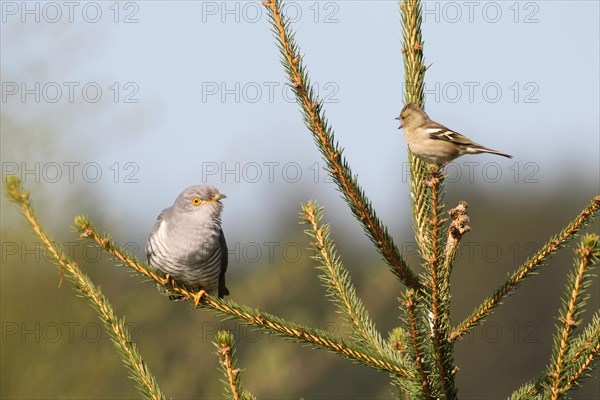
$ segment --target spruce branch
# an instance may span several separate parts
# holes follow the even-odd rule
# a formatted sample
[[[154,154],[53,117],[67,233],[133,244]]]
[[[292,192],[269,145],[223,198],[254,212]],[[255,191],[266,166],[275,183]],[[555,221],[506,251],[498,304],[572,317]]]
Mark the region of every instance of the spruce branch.
[[[584,297],[583,290],[589,283],[591,276],[590,265],[586,266],[581,265],[586,261],[580,257],[575,265],[576,269],[570,275],[563,303],[563,308],[560,312],[562,325],[557,327],[554,352],[550,363],[546,371],[523,385],[512,393],[509,400],[515,400],[557,398],[579,383],[585,372],[590,370],[597,359],[600,348],[600,310],[596,310],[592,320],[578,336],[573,336],[573,329],[578,325],[577,316],[581,314]],[[593,234],[596,248],[596,263],[598,256],[598,236]],[[580,255],[584,245],[577,250]],[[557,390],[556,382],[557,376],[559,381]],[[589,236],[583,238],[584,244]],[[588,253],[592,262],[593,255]],[[558,362],[559,356],[563,361]],[[582,272],[582,267],[587,270]],[[565,335],[567,339],[563,341]]]
[[[539,376],[533,380],[522,385],[520,388],[513,392],[509,398],[509,400],[541,400],[542,398],[541,392],[544,381],[545,376]]]
[[[572,345],[572,338],[574,330],[580,323],[580,318],[585,302],[585,291],[591,282],[591,270],[597,263],[600,257],[600,237],[595,234],[590,234],[583,237],[580,245],[576,251],[576,258],[574,268],[569,277],[559,319],[561,323],[555,336],[555,345],[552,358],[548,370],[548,375],[550,382],[549,394],[553,400],[557,400],[568,388],[565,384],[565,378],[570,382],[569,378],[565,376],[565,360],[569,349]]]
[[[460,241],[464,235],[466,233],[470,231],[469,218],[467,214],[468,204],[464,201],[460,201],[459,204],[448,212],[451,218],[451,222],[448,231],[448,236],[446,242],[446,247],[444,253],[444,264],[442,267],[442,272],[444,280],[448,280],[451,273],[454,260]]]
[[[580,363],[586,363],[586,361],[592,354],[592,356],[598,352],[598,346],[600,346],[600,310],[596,310],[592,320],[580,335],[571,341],[570,351],[567,357],[566,365],[569,365],[571,369],[575,368],[575,371],[579,371],[581,367]]]
[[[430,313],[435,364],[443,396],[448,399],[456,397],[456,390],[454,386],[453,349],[452,343],[447,340],[450,328],[450,300],[448,284],[449,277],[442,251],[441,239],[443,226],[442,210],[443,186],[444,175],[437,166],[428,166],[408,150],[411,179],[410,185],[413,220],[416,241],[427,268],[427,281],[424,286],[431,290],[423,294],[423,298]],[[405,88],[404,95],[405,103],[415,103],[424,108],[424,81],[426,69],[423,53],[424,44],[421,31],[422,15],[422,6],[420,0],[401,0],[400,5],[403,40],[402,44],[405,78]]]
[[[195,293],[177,285],[169,276],[164,276],[156,272],[136,257],[123,250],[106,235],[100,235],[97,230],[87,218],[80,216],[75,218],[76,229],[81,232],[81,236],[92,240],[103,250],[111,255],[119,262],[133,269],[142,275],[153,280],[162,286],[168,291],[181,296],[181,300],[192,302],[195,306],[209,309],[227,318],[235,318],[247,325],[259,328],[276,334],[282,337],[296,341],[310,344],[316,347],[326,349],[352,360],[398,376],[407,377],[413,377],[412,372],[395,361],[378,355],[365,349],[361,349],[338,338],[325,331],[304,326],[296,323],[290,322],[278,317],[247,306],[240,305],[230,300],[222,300],[209,295],[203,291]]]
[[[439,374],[443,396],[447,398],[456,397],[456,390],[454,386],[454,374],[456,370],[453,366],[453,344],[447,340],[450,328],[450,275],[454,258],[463,235],[471,229],[468,225],[469,219],[467,212],[467,202],[461,201],[457,207],[449,211],[452,221],[449,227],[445,250],[441,255],[437,252],[433,253],[429,262],[430,268],[428,284],[430,283],[432,289],[430,294],[423,296],[430,309],[430,321],[433,340],[433,349],[437,363],[436,369]],[[438,214],[435,212],[432,225],[438,224]],[[434,234],[433,238],[437,238],[439,226],[431,230]],[[437,207],[437,201],[433,195],[433,204]],[[414,305],[411,311],[414,313]]]
[[[446,247],[444,251],[443,262],[440,273],[440,296],[449,306],[450,302],[450,277],[454,260],[461,240],[465,233],[470,232],[469,219],[467,214],[468,204],[464,201],[460,201],[459,204],[448,212],[451,218],[451,222],[448,231],[446,243]]]
[[[416,289],[421,289],[421,284],[418,277],[408,265],[402,256],[387,229],[377,216],[374,209],[342,154],[343,150],[335,140],[333,129],[329,125],[322,107],[322,103],[313,90],[288,18],[282,16],[282,2],[278,0],[266,0],[262,3],[269,10],[273,33],[277,40],[281,55],[281,61],[287,73],[290,85],[296,97],[297,102],[301,108],[305,124],[313,136],[315,142],[322,154],[327,166],[327,170],[331,175],[344,199],[349,206],[354,216],[358,219],[366,233],[378,250],[391,270],[406,286]]]
[[[419,104],[422,108],[424,105],[424,79],[427,68],[424,63],[424,55],[423,51],[424,43],[421,32],[422,14],[422,6],[420,0],[400,0],[399,6],[401,14],[403,39],[401,52],[402,51],[404,60],[405,82],[405,102]]]
[[[600,347],[600,310],[596,310],[591,322],[577,338],[570,341],[570,350],[565,363],[566,367],[564,376],[566,377],[564,386],[565,391],[578,384],[581,379],[587,371],[591,370],[595,363],[598,363],[598,359]]]
[[[459,338],[481,322],[497,306],[521,284],[523,280],[529,276],[540,267],[555,252],[568,240],[574,237],[583,228],[591,222],[600,208],[600,196],[596,196],[588,206],[571,222],[558,235],[554,236],[532,256],[527,260],[510,276],[508,280],[497,289],[492,296],[487,298],[476,310],[453,330],[449,339],[453,341]]]
[[[421,32],[422,14],[421,0],[400,0],[400,7],[402,26],[402,50],[405,77],[404,88],[404,103],[417,103],[420,107],[425,108],[424,84],[426,68],[424,62],[424,43]],[[430,254],[432,239],[432,233],[428,222],[432,209],[431,201],[426,183],[429,177],[429,172],[426,164],[407,149],[409,161],[409,168],[411,177],[410,186],[410,192],[413,220],[413,227],[417,244],[422,257],[426,259]]]
[[[348,272],[344,267],[337,252],[336,247],[330,237],[330,228],[328,224],[322,224],[323,209],[311,201],[302,205],[301,219],[304,223],[309,225],[310,229],[305,231],[312,239],[312,247],[315,251],[313,258],[318,263],[317,267],[322,273],[319,277],[326,288],[330,299],[335,303],[339,312],[347,318],[349,327],[353,335],[354,340],[361,346],[368,348],[382,356],[394,359],[398,355],[384,341],[367,312],[361,300],[357,295],[355,289],[350,280]]]
[[[428,379],[430,371],[421,350],[422,345],[421,341],[423,337],[420,333],[417,327],[417,320],[416,313],[417,303],[414,291],[409,289],[406,293],[405,300],[402,305],[404,306],[408,319],[408,323],[410,327],[410,331],[412,346],[414,352],[415,360],[419,374],[423,395],[425,399],[432,399],[432,393]]]
[[[30,193],[24,190],[19,179],[14,176],[8,176],[5,187],[6,195],[19,206],[21,211],[42,243],[47,249],[52,259],[63,275],[75,285],[75,289],[87,299],[95,310],[110,336],[112,341],[119,353],[123,362],[128,370],[130,378],[135,381],[138,389],[142,396],[146,399],[160,400],[165,399],[156,381],[132,341],[131,335],[125,324],[125,320],[117,317],[108,301],[97,286],[93,284],[87,275],[82,272],[78,264],[69,258],[57,244],[45,233],[34,212],[30,197]]]
[[[235,341],[233,335],[227,331],[219,330],[216,335],[216,341],[214,344],[217,349],[216,353],[219,358],[219,362],[220,364],[226,379],[225,383],[227,390],[227,397],[233,400],[249,400],[254,399],[253,395],[247,391],[243,390],[241,383],[241,370],[236,368],[235,349]]]
[[[407,365],[411,365],[411,362],[414,358],[412,352],[412,345],[410,335],[401,325],[392,329],[389,333],[386,341],[388,345],[396,354],[396,356],[401,358]],[[413,372],[413,378],[411,379],[401,378],[403,377],[392,376],[392,383],[399,390],[398,397],[404,399],[421,398],[423,395],[419,373],[416,364],[413,364],[411,368]]]
[[[443,207],[440,199],[444,177],[438,167],[431,166],[431,176],[425,183],[430,189],[431,212],[427,219],[430,226],[428,230],[430,235],[425,241],[427,248],[426,262],[428,270],[426,285],[432,290],[423,297],[430,312],[434,351],[436,360],[436,367],[440,380],[444,398],[449,399],[456,397],[456,390],[454,386],[453,367],[453,343],[447,340],[450,328],[450,298],[448,284],[442,265],[444,258],[441,249],[441,235],[443,220],[440,216]]]
[[[387,343],[392,348],[397,352],[399,356],[405,355],[408,349],[408,345],[410,344],[410,339],[407,332],[404,328],[400,326],[392,329],[388,334]]]

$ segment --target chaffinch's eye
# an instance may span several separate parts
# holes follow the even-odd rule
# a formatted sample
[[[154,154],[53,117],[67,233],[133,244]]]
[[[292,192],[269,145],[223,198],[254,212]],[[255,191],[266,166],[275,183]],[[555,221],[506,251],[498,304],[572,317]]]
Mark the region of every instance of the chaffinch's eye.
[[[201,204],[202,203],[202,199],[200,197],[194,196],[196,197],[193,197],[191,201],[192,205],[197,206]]]

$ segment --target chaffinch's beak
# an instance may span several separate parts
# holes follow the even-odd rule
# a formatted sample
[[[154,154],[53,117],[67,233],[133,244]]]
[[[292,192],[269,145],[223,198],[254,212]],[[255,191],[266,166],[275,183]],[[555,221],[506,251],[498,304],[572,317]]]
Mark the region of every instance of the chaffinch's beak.
[[[397,129],[399,129],[403,128],[403,126],[402,122],[401,122],[399,128]],[[400,117],[396,117],[395,119],[401,121],[401,119]]]

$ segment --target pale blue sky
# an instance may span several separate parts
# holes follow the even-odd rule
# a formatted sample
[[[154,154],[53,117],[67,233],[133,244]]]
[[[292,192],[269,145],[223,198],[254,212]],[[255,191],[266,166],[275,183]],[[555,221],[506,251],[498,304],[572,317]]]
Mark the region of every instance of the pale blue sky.
[[[2,114],[11,117],[11,126],[2,121],[2,145],[9,148],[18,142],[12,123],[25,130],[18,135],[34,135],[47,129],[59,134],[60,142],[10,154],[3,151],[4,173],[14,162],[63,164],[61,184],[68,185],[64,162],[98,163],[103,174],[94,188],[117,219],[128,218],[147,231],[160,210],[170,204],[183,187],[198,183],[213,183],[228,195],[224,220],[226,228],[240,221],[267,234],[272,222],[260,211],[275,210],[293,218],[299,204],[284,204],[285,195],[302,187],[298,200],[316,198],[329,207],[332,218],[347,218],[332,184],[323,184],[325,174],[313,165],[323,163],[284,84],[285,78],[265,9],[256,2],[122,2],[117,8],[113,2],[77,3],[70,23],[67,7],[60,6],[60,22],[50,23],[58,14],[44,3],[27,2],[33,13],[23,15],[22,2],[2,2],[1,68],[3,85]],[[426,2],[424,32],[428,90],[427,109],[432,117],[483,144],[515,155],[512,161],[488,155],[462,158],[460,183],[469,184],[469,164],[474,170],[473,182],[492,197],[502,191],[533,193],[552,188],[563,178],[598,188],[600,143],[599,134],[599,2],[593,1],[497,2]],[[395,119],[402,105],[403,70],[400,49],[401,33],[397,1],[355,1],[317,2],[291,2],[290,12],[312,81],[318,83],[328,116],[346,156],[381,214],[409,221],[408,190],[402,178],[402,163],[406,161],[406,149]],[[14,83],[32,86],[54,82],[63,88],[63,99],[51,104],[52,86],[37,104],[33,95],[8,94]],[[88,82],[97,82],[104,96],[96,104],[84,99],[80,89]],[[66,82],[78,82],[73,103],[68,102]],[[123,184],[127,172],[135,172],[136,184]],[[75,183],[81,188],[92,187],[76,172]],[[134,92],[138,103],[123,103],[124,96]],[[97,23],[89,23],[98,7],[102,12]],[[52,191],[58,184],[42,180],[42,186]],[[113,82],[118,82],[119,98],[115,103]],[[222,176],[223,169],[235,170],[239,171]],[[115,161],[120,172],[115,184]],[[126,16],[138,22],[122,23]],[[316,170],[321,184],[314,184]]]

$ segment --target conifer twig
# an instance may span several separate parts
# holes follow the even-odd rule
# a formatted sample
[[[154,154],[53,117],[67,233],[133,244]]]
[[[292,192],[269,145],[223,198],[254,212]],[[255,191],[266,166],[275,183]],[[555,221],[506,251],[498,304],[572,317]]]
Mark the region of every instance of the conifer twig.
[[[282,337],[309,344],[326,349],[345,357],[371,367],[405,377],[412,377],[412,372],[391,359],[358,348],[336,337],[325,331],[308,327],[288,321],[256,309],[240,305],[230,300],[222,300],[207,294],[203,291],[195,293],[177,285],[171,278],[157,273],[144,263],[121,249],[107,236],[99,235],[95,227],[84,216],[80,216],[75,219],[75,227],[82,232],[81,236],[93,240],[100,248],[113,256],[121,263],[132,268],[142,275],[152,279],[171,292],[180,295],[183,300],[192,302],[197,306],[210,309],[228,318],[236,318],[247,325],[257,327],[277,334]]]
[[[548,375],[550,382],[550,393],[552,400],[556,400],[569,388],[564,385],[565,375],[565,361],[569,347],[573,345],[571,339],[575,328],[580,322],[580,317],[585,300],[584,291],[589,286],[591,279],[591,270],[595,265],[600,257],[600,236],[593,234],[583,236],[580,247],[576,250],[577,255],[574,272],[570,275],[563,303],[563,307],[560,312],[560,318],[561,324],[555,337],[555,346],[552,359],[549,368]],[[575,375],[583,373],[578,370]],[[568,383],[572,380],[567,376]],[[574,376],[573,381],[578,378]]]
[[[401,13],[403,38],[402,51],[404,60],[405,82],[405,86],[404,95],[406,103],[415,103],[422,107],[424,106],[424,79],[427,68],[424,63],[424,55],[423,51],[424,43],[421,30],[422,16],[422,6],[420,0],[400,0],[399,4]]]
[[[454,386],[452,343],[446,340],[450,327],[450,302],[446,271],[441,268],[444,257],[441,251],[441,235],[443,220],[440,215],[443,209],[442,202],[444,176],[439,168],[432,166],[428,168],[426,164],[408,150],[411,179],[410,185],[413,222],[416,240],[421,255],[428,267],[428,277],[425,287],[431,290],[423,296],[430,311],[433,340],[433,350],[442,393],[446,399],[456,398],[456,390]],[[402,49],[404,64],[405,80],[404,103],[415,103],[424,109],[424,81],[426,69],[423,53],[424,44],[421,31],[422,15],[422,6],[420,0],[400,0],[403,41]]]
[[[417,327],[416,308],[417,305],[414,290],[409,289],[406,294],[406,300],[403,304],[408,315],[408,320],[410,327],[410,331],[414,354],[415,354],[415,359],[420,378],[420,381],[425,399],[432,399],[431,389],[427,377],[430,369],[427,366],[423,355],[421,351],[420,335]]]
[[[600,310],[596,310],[592,320],[580,335],[571,341],[570,350],[565,363],[571,371],[566,375],[573,376],[580,376],[585,369],[590,367],[593,360],[600,348]]]
[[[506,296],[510,295],[515,288],[526,278],[542,265],[546,259],[559,249],[565,242],[575,236],[580,229],[590,223],[597,212],[600,208],[600,196],[596,196],[588,206],[571,222],[558,235],[551,237],[549,241],[515,271],[506,282],[499,287],[492,296],[488,298],[468,317],[453,330],[450,336],[450,340],[454,341],[466,333],[472,328],[480,323],[491,311],[495,307],[502,302]]]
[[[329,296],[337,306],[340,312],[348,318],[348,324],[356,339],[360,344],[383,356],[394,358],[396,355],[383,340],[365,309],[350,280],[348,272],[343,266],[336,250],[335,245],[330,238],[330,226],[321,224],[323,209],[312,202],[308,202],[302,205],[301,219],[312,228],[306,232],[313,240],[312,246],[316,252],[313,258],[319,263],[318,267],[323,273],[320,277],[328,292]]]
[[[247,391],[243,390],[241,383],[241,370],[236,368],[235,349],[235,343],[233,335],[228,332],[220,330],[216,335],[216,343],[213,343],[217,349],[216,353],[219,357],[219,361],[226,379],[227,394],[231,400],[249,400],[255,398]]]
[[[468,206],[466,202],[460,200],[459,204],[448,212],[452,220],[448,229],[448,233],[444,253],[443,262],[440,273],[440,296],[449,306],[450,302],[450,277],[455,256],[459,247],[460,240],[465,233],[470,231],[469,220],[467,213]],[[449,309],[448,312],[448,324],[450,323],[449,318]]]
[[[113,343],[119,352],[122,360],[129,371],[131,379],[135,381],[140,392],[146,399],[160,400],[165,399],[156,381],[132,341],[131,334],[125,325],[125,321],[116,316],[110,304],[98,287],[94,285],[86,274],[82,272],[78,264],[69,258],[62,250],[43,230],[34,212],[30,199],[30,194],[24,190],[19,179],[14,176],[7,176],[6,193],[20,208],[23,214],[61,271],[75,286],[76,290],[80,292],[90,303],[97,313],[111,337]]]
[[[463,235],[470,231],[469,218],[467,214],[468,204],[464,201],[460,201],[456,207],[448,212],[451,218],[451,223],[448,229],[448,236],[444,253],[444,264],[442,267],[442,272],[444,281],[448,281],[450,276],[454,259]]]
[[[233,352],[233,337],[230,333],[223,331],[217,331],[215,347],[217,347],[217,354],[219,357],[222,368],[227,379],[229,393],[234,400],[240,400],[240,376],[239,378],[240,370],[234,367]]]
[[[524,384],[518,389],[513,392],[509,398],[509,400],[541,400],[540,392],[542,389],[544,381],[544,376],[540,376],[531,381]]]
[[[432,167],[431,177],[426,183],[431,189],[431,203],[429,220],[430,226],[430,238],[426,241],[427,249],[428,280],[426,284],[431,288],[431,296],[425,296],[431,311],[433,343],[436,360],[436,364],[445,398],[450,399],[457,397],[451,372],[453,370],[452,343],[446,339],[450,328],[450,301],[449,290],[444,290],[445,274],[442,273],[441,266],[443,259],[441,252],[440,238],[442,226],[440,197],[444,178],[438,167]]]
[[[563,393],[567,391],[574,385],[578,384],[584,373],[592,368],[594,362],[598,360],[598,352],[600,349],[600,310],[596,310],[591,322],[579,336],[570,339],[569,350],[564,363],[564,376]],[[540,392],[551,385],[552,380],[548,373],[546,372],[533,380],[523,385],[512,394],[509,398],[511,400],[526,400],[533,399],[538,400],[542,398]]]
[[[577,369],[576,367],[572,373],[567,375],[568,378],[566,380],[563,391],[569,390],[573,385],[577,384],[578,380],[582,377],[585,372],[590,369],[595,361],[597,362],[597,358],[600,350],[600,341],[597,333],[594,339],[595,339],[595,343],[589,347],[588,352],[582,354],[583,356],[576,360]]]
[[[378,218],[370,202],[363,191],[342,154],[342,150],[335,141],[333,130],[329,125],[322,107],[322,103],[317,97],[311,85],[297,44],[288,19],[282,15],[282,2],[278,0],[264,0],[263,4],[270,12],[270,18],[272,25],[272,30],[278,42],[282,58],[282,63],[286,70],[290,85],[302,110],[306,126],[312,132],[314,140],[321,152],[327,164],[327,169],[333,178],[349,207],[394,274],[407,286],[416,289],[421,289],[421,284],[418,277],[411,269],[402,256],[387,229]]]
[[[423,52],[424,44],[421,31],[422,15],[421,0],[400,0],[400,7],[402,22],[402,33],[403,37],[402,48],[405,78],[404,85],[404,102],[418,104],[421,108],[425,107],[424,87],[426,67],[424,63],[424,56]],[[429,219],[432,206],[426,183],[429,172],[425,163],[407,149],[410,174],[410,189],[414,232],[417,244],[422,257],[427,258],[430,253],[432,240]]]

